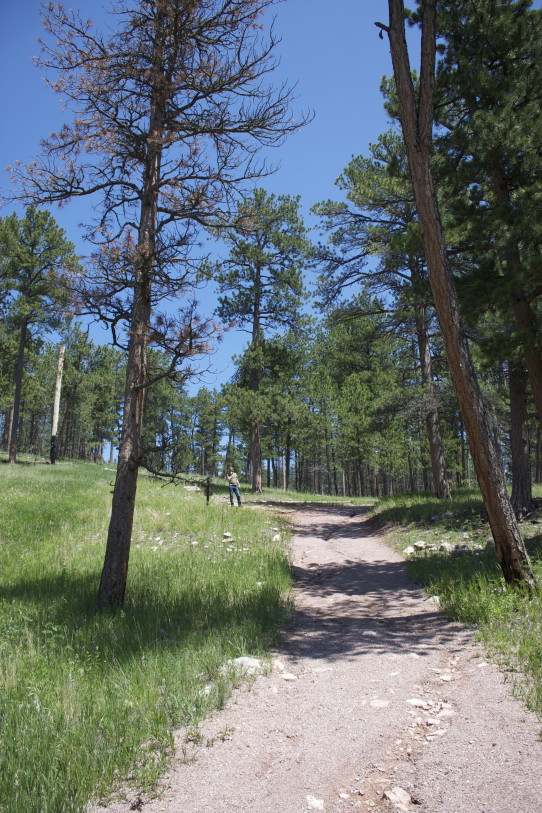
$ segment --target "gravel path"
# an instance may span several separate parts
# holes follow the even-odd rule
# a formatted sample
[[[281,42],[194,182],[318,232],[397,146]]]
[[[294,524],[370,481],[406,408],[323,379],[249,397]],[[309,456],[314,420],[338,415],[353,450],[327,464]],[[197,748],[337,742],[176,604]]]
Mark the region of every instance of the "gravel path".
[[[161,797],[147,801],[135,796],[97,811],[115,813],[144,809],[145,813],[300,813],[307,810],[415,811],[430,813],[531,813],[542,810],[542,746],[537,719],[512,698],[500,672],[487,661],[468,630],[442,618],[431,601],[409,579],[399,556],[373,534],[361,511],[347,506],[323,505],[299,509],[290,517],[295,529],[292,553],[296,580],[295,611],[280,650],[274,654],[272,671],[237,690],[227,706],[200,725],[203,741],[213,746],[186,746],[183,731],[177,735],[178,756],[165,780]]]

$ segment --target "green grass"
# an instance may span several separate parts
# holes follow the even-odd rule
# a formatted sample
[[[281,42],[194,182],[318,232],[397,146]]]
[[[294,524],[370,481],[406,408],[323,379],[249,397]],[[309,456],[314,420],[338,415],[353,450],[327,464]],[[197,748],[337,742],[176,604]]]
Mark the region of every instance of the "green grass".
[[[410,575],[431,595],[438,596],[441,608],[447,616],[475,627],[489,654],[497,660],[513,684],[515,692],[542,719],[542,563],[542,510],[538,510],[520,524],[539,587],[533,595],[506,585],[493,548],[487,544],[491,537],[479,492],[463,490],[455,494],[451,502],[441,502],[428,495],[409,495],[384,499],[375,507],[374,515],[377,521],[390,532],[390,539],[400,552],[421,540],[433,548],[406,555]],[[468,552],[457,553],[449,549],[458,544],[469,548]],[[448,550],[438,550],[441,545],[448,546]]]
[[[140,476],[126,602],[122,612],[96,612],[94,603],[102,564],[114,473],[105,466],[86,464],[0,466],[0,734],[3,745],[0,772],[0,812],[5,813],[69,813],[82,810],[89,798],[98,798],[129,779],[141,784],[155,782],[171,754],[173,727],[194,727],[209,711],[222,705],[236,677],[220,670],[226,660],[241,655],[264,655],[274,643],[288,608],[289,567],[283,542],[272,541],[279,521],[265,511],[231,509],[224,493],[214,495],[208,507],[203,496]]]
[[[172,754],[172,730],[181,725],[193,730],[205,715],[224,704],[236,676],[220,670],[226,660],[239,655],[265,655],[276,641],[288,609],[289,567],[283,541],[272,541],[282,520],[261,508],[286,500],[306,503],[335,502],[359,505],[372,502],[264,489],[264,496],[250,494],[247,486],[241,487],[245,509],[230,508],[226,484],[217,483],[208,507],[202,494],[140,476],[126,603],[120,612],[95,612],[95,598],[103,559],[114,472],[107,466],[85,464],[36,465],[31,462],[0,466],[0,735],[3,746],[0,761],[0,813],[77,813],[92,799],[104,797],[127,781],[152,786]],[[464,490],[445,504],[427,495],[386,498],[374,506],[374,513],[400,550],[421,539],[437,548],[442,542],[468,544],[472,552],[458,555],[433,550],[408,558],[412,577],[431,594],[439,595],[443,610],[451,617],[476,626],[489,651],[498,657],[528,705],[542,715],[542,601],[506,588],[493,551],[485,547],[489,532],[478,493]],[[542,579],[542,516],[521,523],[537,574]]]

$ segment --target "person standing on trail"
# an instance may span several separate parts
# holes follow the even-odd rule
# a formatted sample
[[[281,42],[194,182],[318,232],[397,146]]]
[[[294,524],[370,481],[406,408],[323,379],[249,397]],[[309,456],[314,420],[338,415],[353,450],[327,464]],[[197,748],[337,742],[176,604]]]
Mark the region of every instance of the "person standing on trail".
[[[229,489],[230,503],[232,507],[234,504],[234,495],[237,499],[238,506],[241,506],[241,499],[239,485],[239,479],[237,474],[232,466],[229,467],[229,472],[226,476],[229,484]]]

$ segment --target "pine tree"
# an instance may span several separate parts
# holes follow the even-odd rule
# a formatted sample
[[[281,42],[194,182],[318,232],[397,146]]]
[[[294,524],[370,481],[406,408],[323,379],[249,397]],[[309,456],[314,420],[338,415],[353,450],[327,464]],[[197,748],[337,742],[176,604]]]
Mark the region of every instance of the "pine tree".
[[[470,273],[473,279],[471,298],[479,307],[481,299],[506,314],[511,307],[517,325],[516,338],[521,342],[539,418],[542,422],[542,331],[534,301],[540,296],[539,269],[540,224],[542,213],[540,202],[541,183],[539,167],[542,142],[542,10],[532,9],[530,0],[461,0],[453,4],[443,4],[439,7],[438,22],[442,53],[438,73],[438,121],[441,126],[438,142],[439,170],[448,187],[447,198],[460,234],[459,247],[465,249],[477,260]]]
[[[299,212],[299,198],[269,195],[262,189],[256,189],[253,194],[240,204],[228,230],[220,234],[231,252],[222,262],[216,277],[221,293],[217,313],[225,321],[234,321],[250,333],[250,342],[244,360],[244,367],[248,372],[251,416],[250,458],[252,490],[259,493],[262,489],[260,428],[262,417],[262,409],[258,397],[264,363],[263,342],[266,333],[272,335],[282,328],[293,329],[299,326],[303,289],[302,272],[309,250],[305,227]]]
[[[391,131],[382,135],[376,144],[370,145],[370,158],[359,156],[351,160],[336,183],[346,196],[346,201],[341,203],[328,201],[313,207],[313,211],[322,217],[324,229],[329,235],[329,246],[321,246],[317,256],[323,271],[320,277],[320,294],[325,302],[333,301],[349,286],[360,283],[368,292],[385,293],[391,311],[390,322],[416,335],[419,361],[425,393],[425,422],[430,448],[434,487],[439,498],[449,499],[451,495],[446,473],[431,355],[431,333],[434,317],[427,277],[423,247],[404,147],[399,136]]]
[[[389,36],[402,128],[423,236],[430,281],[451,373],[460,406],[479,483],[504,577],[509,583],[522,583],[532,586],[533,578],[524,543],[507,493],[502,460],[495,431],[485,407],[463,329],[458,300],[443,232],[431,168],[430,156],[432,140],[436,50],[436,0],[425,0],[422,7],[421,65],[419,95],[415,96],[405,35],[405,12],[402,0],[389,0],[389,26],[384,26]]]
[[[60,326],[64,310],[69,304],[69,278],[78,266],[73,244],[66,240],[64,230],[59,227],[49,213],[31,206],[27,210],[24,218],[20,219],[14,214],[0,220],[0,286],[4,295],[4,306],[8,309],[11,322],[18,335],[18,344],[13,381],[14,392],[11,413],[11,428],[9,432],[9,463],[15,463],[17,451],[17,436],[26,346],[31,336],[38,331],[42,335],[55,328]]]

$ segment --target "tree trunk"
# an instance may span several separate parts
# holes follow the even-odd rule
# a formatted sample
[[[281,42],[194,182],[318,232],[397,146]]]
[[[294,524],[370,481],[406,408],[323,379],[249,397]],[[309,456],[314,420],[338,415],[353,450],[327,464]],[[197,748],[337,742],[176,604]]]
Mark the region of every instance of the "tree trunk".
[[[525,546],[507,493],[502,460],[495,429],[490,423],[485,409],[460,315],[457,295],[449,262],[430,167],[430,150],[433,120],[433,101],[436,42],[436,0],[425,0],[423,8],[419,105],[417,110],[405,36],[403,0],[389,0],[390,21],[389,36],[402,127],[425,248],[430,282],[454,386],[460,407],[477,476],[504,577],[508,583],[524,583],[532,587],[534,582]]]
[[[335,449],[333,444],[331,448],[332,468],[332,476],[333,488],[335,496],[339,496],[339,489],[337,473],[337,469],[335,455]]]
[[[412,458],[411,453],[408,456],[409,481],[410,489],[410,493],[414,493],[417,491],[416,482],[416,478]]]
[[[370,471],[370,493],[372,497],[379,497],[378,479],[377,472],[373,466]]]
[[[470,486],[468,466],[468,454],[465,437],[464,426],[461,420],[459,426],[459,431],[461,455],[461,461],[460,478],[459,486],[462,487]]]
[[[537,427],[536,454],[535,478],[535,482],[538,486],[542,481],[542,432],[539,424]]]
[[[165,115],[163,93],[157,81],[150,107],[150,119],[140,216],[135,264],[135,276],[128,351],[122,428],[105,557],[97,599],[98,607],[123,605],[126,586],[137,483],[141,454],[141,441],[147,370],[148,345],[152,307],[151,300],[152,276],[154,262],[157,210],[161,167],[163,122]],[[164,24],[163,14],[158,14],[156,22],[155,54],[157,65],[161,65],[164,36],[161,29]]]
[[[332,476],[331,455],[330,448],[328,431],[327,424],[324,430],[325,448],[326,470],[327,493],[331,494],[332,492],[331,488]]]
[[[16,461],[17,451],[17,438],[21,398],[24,363],[24,353],[28,328],[28,320],[24,319],[20,329],[18,350],[14,374],[14,395],[11,416],[11,421],[9,439],[9,463],[13,465]]]
[[[416,316],[416,327],[422,382],[426,386],[427,398],[427,410],[425,419],[429,443],[434,489],[439,499],[451,499],[451,493],[447,477],[442,440],[440,429],[439,413],[436,398],[432,370],[432,364],[428,331],[428,324],[423,311]]]
[[[68,390],[65,394],[65,403],[64,412],[60,424],[60,428],[57,434],[57,440],[56,444],[57,450],[57,457],[65,457],[68,449],[68,444],[67,440],[68,434],[68,420],[70,412],[72,408],[73,398],[73,391]]]
[[[516,517],[520,518],[533,509],[529,446],[529,425],[527,407],[527,387],[528,373],[522,363],[511,361],[509,365],[510,430],[512,477],[512,488],[511,501]]]
[[[251,427],[250,434],[250,463],[252,483],[252,493],[262,493],[261,451],[260,426],[259,422],[254,422]]]
[[[59,416],[59,412],[61,389],[63,368],[65,349],[65,345],[60,345],[58,359],[53,406],[50,453],[50,460],[51,464],[55,464],[57,456],[57,435]]]
[[[119,448],[117,468],[105,557],[97,600],[99,606],[122,606],[125,594],[135,503],[138,471],[141,451],[141,434],[145,391],[143,387],[146,378],[148,336],[150,313],[150,281],[140,285],[135,290],[131,333],[128,354],[122,434]]]
[[[290,429],[291,425],[291,418],[289,417],[287,421],[286,445],[285,456],[285,490],[289,490],[290,486],[290,479],[291,457],[291,433]]]
[[[2,449],[9,451],[9,440],[11,432],[12,418],[12,405],[10,405],[5,414],[4,419],[4,423],[2,439]]]
[[[505,251],[505,268],[512,287],[510,294],[512,307],[517,326],[522,336],[524,356],[528,371],[533,398],[537,412],[539,423],[542,423],[542,355],[539,342],[540,333],[537,318],[521,284],[521,260],[519,248],[516,242],[510,240]],[[499,168],[493,168],[492,173],[493,184],[497,202],[504,207],[510,207],[510,192],[503,171]]]

